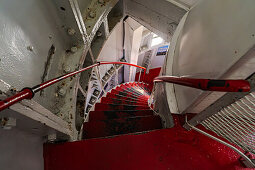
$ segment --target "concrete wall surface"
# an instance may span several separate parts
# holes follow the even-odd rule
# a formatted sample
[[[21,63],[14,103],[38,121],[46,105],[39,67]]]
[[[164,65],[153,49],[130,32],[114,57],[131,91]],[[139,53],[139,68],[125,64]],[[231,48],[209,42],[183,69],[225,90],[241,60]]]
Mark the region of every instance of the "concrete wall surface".
[[[14,128],[15,129],[8,130],[0,129],[0,169],[3,170],[43,170],[43,141],[42,137],[37,136],[33,134],[22,131],[19,130]]]

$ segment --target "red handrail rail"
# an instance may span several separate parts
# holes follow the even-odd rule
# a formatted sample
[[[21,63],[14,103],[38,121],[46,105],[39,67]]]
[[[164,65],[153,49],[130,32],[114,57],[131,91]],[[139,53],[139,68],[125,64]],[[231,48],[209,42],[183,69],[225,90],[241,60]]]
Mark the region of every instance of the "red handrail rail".
[[[75,71],[50,80],[43,83],[35,86],[31,88],[25,88],[20,91],[16,94],[12,96],[7,98],[4,100],[0,101],[0,111],[1,111],[11,106],[16,103],[25,99],[32,99],[34,96],[34,94],[49,86],[50,86],[62,80],[75,75],[84,71],[92,68],[97,66],[111,64],[117,64],[128,65],[140,68],[144,70],[144,75],[146,71],[146,68],[137,65],[124,62],[116,62],[100,61],[102,62],[97,62],[97,63],[87,67],[81,69],[77,71]]]
[[[248,81],[244,80],[226,80],[206,79],[200,79],[183,77],[169,76],[163,76],[159,77],[155,77],[154,82],[165,82],[172,83],[184,86],[186,86],[203,90],[207,91],[211,91],[230,92],[249,92],[250,90],[250,84]]]

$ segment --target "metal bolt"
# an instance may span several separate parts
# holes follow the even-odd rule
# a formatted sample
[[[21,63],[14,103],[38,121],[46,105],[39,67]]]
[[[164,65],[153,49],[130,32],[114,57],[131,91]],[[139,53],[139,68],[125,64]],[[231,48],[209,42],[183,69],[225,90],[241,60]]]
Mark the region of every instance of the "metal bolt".
[[[91,11],[89,14],[89,15],[91,18],[95,18],[96,14],[94,11]]]
[[[61,89],[59,89],[58,94],[59,96],[63,96],[67,93],[66,92],[62,87]]]
[[[170,25],[174,30],[177,26],[177,24],[175,23],[171,23]]]
[[[110,74],[113,74],[115,72],[114,67],[111,67],[111,69],[109,71]]]
[[[33,46],[29,46],[28,45],[27,50],[32,51],[33,51]]]
[[[68,73],[71,72],[71,68],[69,66],[65,65],[64,68],[64,72]]]
[[[104,0],[98,0],[99,3],[102,4],[104,3]]]
[[[98,96],[100,92],[99,90],[95,89],[93,93],[93,95]]]
[[[98,80],[94,77],[91,77],[91,81]]]
[[[57,137],[56,133],[51,133],[53,134],[49,134],[48,137],[48,142],[54,142],[57,138]]]
[[[119,61],[124,62],[125,62],[127,61],[123,58]]]
[[[86,109],[86,113],[88,113],[92,107],[93,106],[88,105]]]
[[[102,32],[101,31],[97,31],[97,37],[101,37],[102,36]]]
[[[71,52],[73,53],[77,52],[78,48],[75,46],[73,47],[71,47]]]
[[[76,33],[75,29],[71,28],[70,28],[67,30],[69,36],[70,35],[74,35]]]

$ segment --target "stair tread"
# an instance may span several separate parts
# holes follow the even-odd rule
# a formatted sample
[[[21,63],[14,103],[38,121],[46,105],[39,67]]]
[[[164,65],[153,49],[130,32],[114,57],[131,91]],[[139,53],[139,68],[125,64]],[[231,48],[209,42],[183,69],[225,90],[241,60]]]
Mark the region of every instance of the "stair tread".
[[[112,89],[120,92],[122,91],[129,92],[133,91],[138,93],[142,93],[140,89],[138,88],[130,87],[124,88],[118,87],[114,89]],[[147,93],[149,92],[145,90],[144,90],[143,91]]]
[[[127,97],[140,98],[147,98],[150,96],[146,95],[137,96],[135,95],[125,95],[113,93],[109,93],[105,96],[110,95],[114,95],[118,97]]]
[[[153,111],[151,110],[139,110],[135,111],[125,110],[120,110],[118,111],[94,111],[90,112],[89,122],[90,121],[102,120],[111,119],[115,119],[122,118],[133,117],[144,116],[153,115]]]
[[[133,96],[136,97],[134,96],[140,97],[145,95],[143,94],[137,94],[130,92],[126,92],[113,90],[112,89],[111,94],[116,94],[124,96]]]
[[[124,98],[122,99],[128,99],[143,100],[148,100],[148,98],[144,97],[143,98],[139,98],[135,96],[125,96],[114,94],[109,93],[109,94],[106,95],[106,97],[111,97],[120,99]]]
[[[102,100],[106,100],[109,99],[113,100],[124,101],[136,102],[140,102],[143,103],[148,101],[146,100],[132,99],[129,100],[125,99],[120,99],[107,97],[103,97]]]
[[[116,135],[126,134],[130,133],[146,131],[156,129],[161,129],[162,127],[161,120],[159,116],[151,115],[149,116],[137,117],[123,118],[106,120],[98,121],[93,121],[84,123],[83,130],[85,139],[103,137],[111,136]]]
[[[117,103],[109,102],[101,102],[101,104],[107,104],[120,105],[131,105],[132,107],[132,104],[123,103],[125,104],[121,103]],[[135,103],[134,107],[135,106],[147,106],[148,105],[147,101],[146,103]]]
[[[110,110],[142,110],[149,109],[149,106],[133,105],[116,104],[111,104],[97,103],[95,107],[95,111]]]
[[[121,106],[135,106],[133,107],[138,106],[140,105],[135,105],[121,104],[106,104],[104,105],[108,105]],[[96,103],[99,104],[103,104],[105,103]]]
[[[123,100],[119,99],[107,98],[102,98],[101,101],[101,103],[112,104],[133,104],[140,105],[140,104],[144,105],[148,105],[148,102],[147,101],[131,100]]]

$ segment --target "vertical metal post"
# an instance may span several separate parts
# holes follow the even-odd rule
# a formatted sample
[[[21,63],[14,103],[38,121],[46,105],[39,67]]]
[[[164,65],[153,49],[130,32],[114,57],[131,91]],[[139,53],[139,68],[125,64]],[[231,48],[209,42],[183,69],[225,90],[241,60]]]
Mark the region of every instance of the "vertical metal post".
[[[116,85],[120,84],[119,83],[118,80],[119,82],[118,77],[118,70],[117,70],[115,65],[113,65],[115,72],[116,79],[115,80]]]
[[[96,74],[100,84],[102,91],[105,93],[104,87],[102,82],[99,70],[99,68],[97,65],[96,70]]]
[[[138,82],[140,82],[141,74],[142,69],[140,69],[139,77]]]

